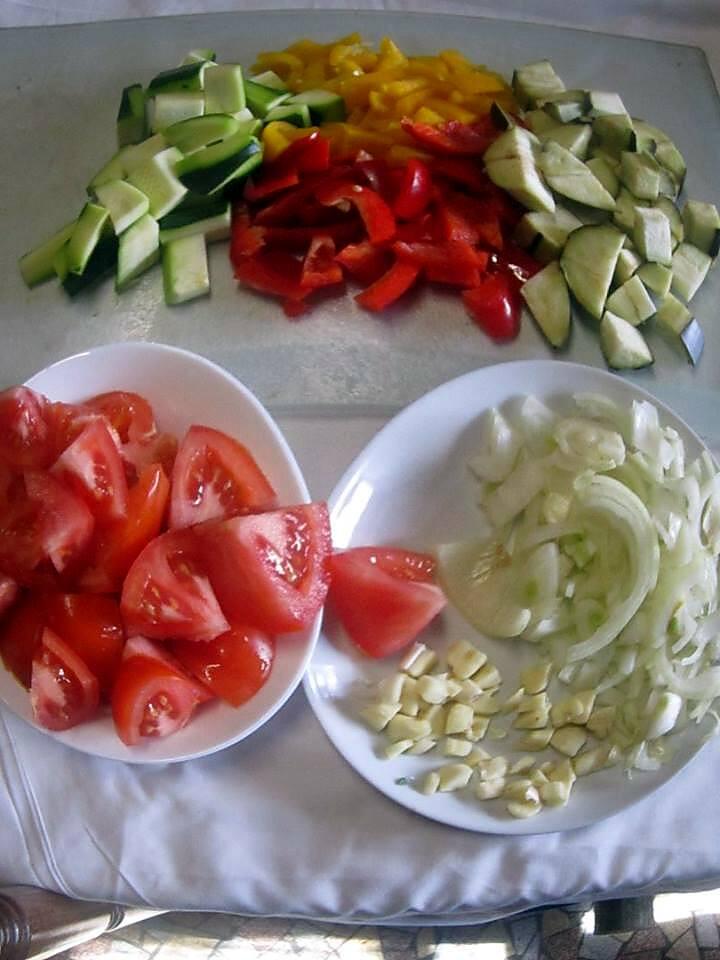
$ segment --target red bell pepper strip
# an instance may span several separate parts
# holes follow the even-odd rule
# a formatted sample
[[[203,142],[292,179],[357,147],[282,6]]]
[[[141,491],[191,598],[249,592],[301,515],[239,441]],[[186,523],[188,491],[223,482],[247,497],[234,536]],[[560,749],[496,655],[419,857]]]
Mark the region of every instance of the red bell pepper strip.
[[[498,137],[498,131],[482,123],[466,124],[452,120],[436,126],[428,124],[415,122],[406,117],[401,120],[402,129],[429,152],[443,156],[482,156],[490,145]]]
[[[486,334],[497,341],[506,341],[514,339],[518,335],[520,327],[521,305],[520,297],[507,274],[500,273],[485,276],[475,288],[463,291],[463,301],[471,317]]]
[[[389,254],[386,249],[372,245],[368,240],[353,244],[348,244],[334,257],[350,275],[354,279],[363,284],[371,284],[389,269]]]
[[[393,250],[400,260],[411,263],[421,269],[428,280],[436,282],[468,287],[472,287],[478,284],[487,265],[487,254],[476,250],[469,244],[463,241],[451,241],[442,243],[411,243],[397,242],[393,244]]]
[[[292,142],[270,166],[275,166],[294,170],[300,173],[316,173],[328,170],[330,165],[330,141],[326,138],[321,136],[318,131],[314,131],[307,136]]]
[[[395,302],[407,291],[413,286],[420,272],[419,268],[412,264],[398,260],[386,273],[361,293],[354,298],[360,306],[372,312],[380,312]]]
[[[247,201],[255,202],[299,184],[299,173],[295,170],[288,170],[277,172],[267,169],[258,180],[248,180],[244,190],[244,196]]]
[[[235,265],[246,257],[254,255],[262,249],[266,242],[266,229],[260,226],[246,226],[241,223],[233,224],[231,230],[230,260]]]
[[[380,244],[391,240],[395,234],[396,226],[395,219],[391,209],[381,196],[370,188],[347,182],[331,183],[317,189],[316,195],[319,202],[326,206],[337,206],[344,207],[350,204],[355,206],[364,223],[370,242],[374,244]]]
[[[318,235],[312,241],[302,264],[301,281],[302,286],[314,289],[335,284],[342,283],[344,278],[341,266],[335,260],[335,243],[329,235]]]
[[[459,157],[437,157],[432,160],[432,172],[435,177],[441,177],[454,183],[465,187],[474,193],[481,194],[486,189],[490,181],[478,162],[470,159],[463,159]]]
[[[301,263],[288,253],[280,251],[261,252],[252,257],[245,258],[233,266],[236,278],[251,288],[261,292],[293,301],[302,301],[309,293],[311,289],[301,284]]]
[[[432,191],[432,179],[428,167],[420,159],[410,158],[405,165],[397,194],[393,203],[393,211],[399,220],[411,221],[417,219],[425,210],[430,202]]]
[[[500,253],[492,255],[490,261],[490,270],[508,275],[515,288],[519,291],[520,287],[531,277],[542,269],[542,265],[526,252],[513,244],[507,244]]]
[[[261,230],[266,245],[273,248],[299,252],[306,252],[314,238],[321,234],[332,238],[336,245],[349,242],[357,238],[361,231],[361,226],[359,221],[352,220],[338,223],[313,226],[293,226],[289,227],[275,226],[266,226],[254,228]]]

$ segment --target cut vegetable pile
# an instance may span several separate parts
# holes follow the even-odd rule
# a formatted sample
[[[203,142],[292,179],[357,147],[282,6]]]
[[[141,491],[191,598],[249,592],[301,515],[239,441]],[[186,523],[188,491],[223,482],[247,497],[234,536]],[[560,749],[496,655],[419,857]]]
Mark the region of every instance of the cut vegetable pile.
[[[344,280],[370,286],[355,297],[361,308],[384,312],[421,279],[459,288],[467,313],[495,340],[517,336],[523,299],[548,344],[559,350],[570,342],[573,303],[597,328],[603,354],[611,369],[640,369],[654,362],[645,332],[657,330],[696,364],[704,348],[704,332],[688,308],[720,250],[720,216],[714,204],[694,199],[678,202],[686,176],[686,161],[667,133],[629,114],[619,94],[605,91],[568,89],[546,59],[515,69],[510,89],[498,74],[474,65],[456,51],[411,57],[386,37],[376,50],[354,35],[326,45],[303,39],[283,50],[261,53],[250,77],[238,63],[216,63],[213,50],[192,50],[181,66],[158,73],[145,88],[137,82],[123,90],[117,121],[119,149],[88,182],[88,199],[77,218],[20,260],[21,274],[29,286],[57,276],[72,297],[113,271],[120,292],[161,259],[166,303],[181,304],[210,292],[207,243],[228,237],[231,217],[252,231],[233,243],[232,262],[238,280],[258,292],[278,296],[291,318],[306,312],[318,289],[344,296]],[[528,251],[519,271],[496,269],[492,254],[512,252],[513,245]]]
[[[477,484],[479,508],[492,534],[438,547],[438,577],[449,599],[481,635],[514,644],[522,641],[535,647],[537,658],[521,673],[519,690],[501,693],[502,678],[481,647],[462,640],[450,646],[444,661],[420,642],[405,654],[396,673],[383,680],[362,715],[369,727],[386,737],[386,757],[441,752],[452,761],[415,784],[425,793],[459,789],[471,784],[480,800],[503,798],[511,815],[525,817],[568,801],[576,777],[619,763],[626,772],[656,770],[673,756],[676,735],[702,723],[704,734],[717,730],[720,689],[718,614],[718,557],[720,553],[720,475],[707,453],[689,462],[679,433],[662,422],[654,405],[640,400],[627,409],[600,395],[582,394],[551,407],[531,396],[505,410],[488,411],[483,447],[469,465]],[[479,744],[483,740],[506,740],[516,755],[493,756]]]
[[[193,425],[180,441],[158,431],[151,406],[140,395],[116,390],[77,404],[53,402],[23,386],[0,392],[0,655],[6,668],[29,690],[34,720],[47,729],[64,730],[101,715],[104,703],[110,705],[117,735],[129,746],[182,729],[200,704],[219,698],[236,707],[251,698],[267,681],[281,635],[309,628],[323,604],[328,585],[329,521],[325,503],[283,506],[250,451],[240,442],[214,429]]]

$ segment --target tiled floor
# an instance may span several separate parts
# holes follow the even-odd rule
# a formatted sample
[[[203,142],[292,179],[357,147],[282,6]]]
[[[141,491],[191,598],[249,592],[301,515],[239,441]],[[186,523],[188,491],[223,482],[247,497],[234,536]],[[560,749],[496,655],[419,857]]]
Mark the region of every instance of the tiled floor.
[[[118,957],[127,960],[247,960],[285,958],[296,960],[522,960],[661,960],[720,960],[720,889],[699,894],[676,894],[656,897],[652,905],[647,901],[632,902],[623,912],[626,926],[642,924],[642,928],[610,933],[595,933],[596,925],[608,929],[608,908],[598,907],[597,915],[590,905],[545,909],[487,925],[447,928],[381,928],[370,926],[353,927],[294,920],[245,918],[216,914],[165,914],[115,932],[61,954],[58,960],[95,960]],[[651,926],[647,925],[651,905],[654,919]]]

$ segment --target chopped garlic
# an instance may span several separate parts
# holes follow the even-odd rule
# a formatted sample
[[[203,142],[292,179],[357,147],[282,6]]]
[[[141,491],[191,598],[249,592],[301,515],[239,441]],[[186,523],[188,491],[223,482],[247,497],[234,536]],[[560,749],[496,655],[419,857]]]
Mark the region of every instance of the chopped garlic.
[[[407,751],[409,755],[421,755],[426,753],[433,749],[436,745],[437,741],[431,737],[426,737],[414,742],[413,746]]]
[[[515,775],[529,772],[535,763],[535,758],[531,756],[526,755],[513,762],[510,767],[509,772],[511,775]]]
[[[426,720],[422,720],[400,714],[396,714],[389,722],[386,731],[387,735],[390,740],[397,741],[408,739],[415,741],[430,736],[432,731],[430,722]]]
[[[474,790],[476,797],[481,800],[486,800],[495,799],[502,796],[505,786],[505,780],[501,778],[490,780],[476,782]]]
[[[368,726],[376,732],[382,731],[393,717],[400,711],[401,707],[400,703],[371,703],[363,708],[360,712],[360,716],[364,719]]]
[[[472,749],[472,745],[469,741],[453,737],[448,737],[444,740],[443,747],[443,752],[445,756],[467,757],[470,753]]]
[[[542,662],[526,668],[520,673],[520,681],[527,694],[533,694],[540,693],[546,690],[549,680],[552,664],[549,662]]]
[[[540,729],[526,731],[517,741],[517,746],[519,750],[541,751],[549,745],[553,730],[552,726]]]
[[[514,818],[523,819],[531,817],[539,813],[542,808],[541,802],[527,801],[518,801],[512,800],[507,805],[507,810]]]
[[[486,664],[487,656],[466,640],[459,640],[448,649],[446,659],[454,674],[458,679],[463,680],[472,676]]]
[[[438,789],[442,792],[450,792],[465,787],[468,783],[472,774],[472,769],[469,765],[462,763],[444,765],[439,770],[439,785]]]
[[[409,750],[413,744],[413,740],[409,739],[405,739],[389,743],[384,748],[383,753],[386,759],[393,759]]]
[[[490,723],[490,718],[485,716],[478,715],[474,718],[470,727],[465,733],[466,738],[473,742],[483,739],[487,734]]]
[[[449,698],[448,677],[444,674],[439,675],[425,675],[420,677],[417,681],[417,692],[419,696],[425,703],[434,704],[444,704]]]
[[[539,785],[539,795],[542,803],[548,806],[564,806],[568,801],[571,790],[571,784],[566,781],[550,781]]]
[[[453,703],[449,708],[447,715],[445,727],[445,733],[448,735],[462,733],[471,728],[475,716],[472,707],[461,703]]]
[[[420,786],[420,792],[426,795],[431,795],[437,792],[439,786],[440,780],[439,774],[435,771],[429,771],[423,779]]]
[[[587,734],[581,727],[570,725],[557,728],[554,732],[551,738],[550,743],[553,748],[569,757],[574,757],[582,748],[587,740]]]

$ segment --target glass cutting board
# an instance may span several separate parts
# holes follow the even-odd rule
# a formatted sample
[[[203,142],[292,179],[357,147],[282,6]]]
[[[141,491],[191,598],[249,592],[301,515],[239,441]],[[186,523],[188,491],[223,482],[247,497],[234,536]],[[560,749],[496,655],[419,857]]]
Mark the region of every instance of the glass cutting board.
[[[329,301],[298,322],[287,321],[276,303],[236,288],[227,260],[227,245],[218,243],[211,251],[212,297],[179,307],[164,306],[160,270],[152,270],[133,289],[118,297],[110,280],[92,293],[71,302],[54,283],[27,292],[16,270],[17,257],[78,214],[86,182],[114,151],[116,114],[121,88],[134,81],[146,82],[157,72],[180,61],[189,48],[212,46],[222,60],[251,65],[258,51],[281,47],[303,35],[327,41],[357,29],[370,41],[389,33],[409,53],[430,53],[450,46],[508,76],[514,66],[542,57],[550,58],[569,86],[618,90],[632,113],[668,130],[688,161],[687,195],[720,202],[720,102],[703,52],[694,48],[532,24],[449,16],[383,12],[299,11],[214,14],[69,26],[0,30],[0,152],[3,186],[0,202],[0,385],[21,381],[49,362],[103,342],[140,338],[180,345],[217,360],[242,379],[266,403],[277,409],[326,408],[338,413],[371,405],[401,406],[448,378],[479,366],[507,360],[548,356],[548,350],[531,321],[524,322],[521,335],[512,345],[494,345],[467,319],[457,294],[426,290],[383,318],[363,313],[349,296]],[[660,337],[652,337],[655,368],[633,376],[649,390],[664,384],[713,390],[720,386],[720,269],[714,271],[692,304],[706,334],[706,353],[697,371]],[[604,365],[594,333],[577,322],[567,359],[599,366]]]

